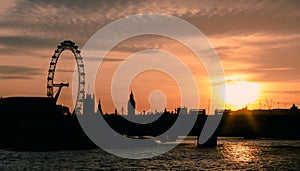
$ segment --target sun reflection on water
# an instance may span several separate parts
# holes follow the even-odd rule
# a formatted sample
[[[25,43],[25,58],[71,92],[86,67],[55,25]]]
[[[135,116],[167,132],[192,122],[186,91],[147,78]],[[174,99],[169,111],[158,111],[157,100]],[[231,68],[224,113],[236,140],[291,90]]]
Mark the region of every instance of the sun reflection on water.
[[[261,153],[260,149],[256,148],[251,147],[253,146],[248,146],[241,144],[231,144],[226,147],[226,150],[222,150],[223,155],[226,156],[232,160],[230,161],[237,162],[246,162],[246,163],[258,161],[259,159],[260,153]]]

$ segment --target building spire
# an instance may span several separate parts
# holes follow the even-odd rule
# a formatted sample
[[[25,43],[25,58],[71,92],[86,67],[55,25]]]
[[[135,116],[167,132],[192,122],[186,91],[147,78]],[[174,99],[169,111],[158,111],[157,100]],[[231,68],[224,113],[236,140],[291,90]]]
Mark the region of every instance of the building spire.
[[[131,90],[130,96],[133,96],[133,91]]]
[[[135,115],[135,111],[136,105],[134,98],[133,91],[131,90],[130,96],[128,102],[127,111],[128,109],[128,116],[131,117]]]
[[[101,103],[99,98],[98,105],[98,109],[101,115],[102,114],[103,114]]]

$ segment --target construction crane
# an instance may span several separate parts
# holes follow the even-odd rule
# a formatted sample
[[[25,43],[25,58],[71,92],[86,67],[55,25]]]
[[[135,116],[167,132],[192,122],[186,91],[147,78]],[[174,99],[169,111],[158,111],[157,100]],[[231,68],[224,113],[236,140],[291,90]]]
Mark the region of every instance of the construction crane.
[[[69,85],[69,83],[61,83],[59,84],[53,84],[53,87],[58,87],[58,90],[54,97],[55,103],[56,103],[60,94],[62,87],[65,87],[63,86],[68,87]]]
[[[268,99],[266,98],[266,103],[267,103],[267,106],[269,110],[273,107],[271,106],[272,104],[269,104],[269,102]],[[271,100],[272,101],[272,100]],[[272,102],[271,102],[272,103]]]

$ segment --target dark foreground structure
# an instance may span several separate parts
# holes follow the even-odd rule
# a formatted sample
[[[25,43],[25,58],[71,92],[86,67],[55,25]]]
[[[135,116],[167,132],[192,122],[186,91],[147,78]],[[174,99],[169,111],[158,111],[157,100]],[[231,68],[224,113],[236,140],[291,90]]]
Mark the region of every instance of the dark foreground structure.
[[[171,113],[166,111],[159,116],[153,115],[139,115],[131,116],[138,120],[154,121],[146,124],[141,124],[129,121],[129,117],[116,114],[104,115],[97,113],[78,115],[70,113],[68,107],[57,105],[54,98],[42,97],[9,97],[0,99],[0,136],[1,134],[0,148],[6,148],[14,150],[39,151],[60,150],[91,149],[97,147],[87,136],[79,124],[78,117],[94,120],[99,118],[99,114],[110,127],[120,134],[132,138],[142,139],[156,137],[162,134],[170,129],[179,117],[179,113]],[[288,139],[300,139],[300,135],[298,131],[300,120],[300,110],[295,105],[290,109],[256,110],[243,109],[238,111],[224,111],[220,124],[212,136],[203,144],[197,144],[200,146],[213,147],[217,145],[217,136],[243,137],[247,139],[265,138]],[[208,117],[220,117],[220,115],[207,115],[204,113],[196,114],[181,114],[185,123],[195,123],[188,135],[191,136],[199,136]],[[165,136],[158,139],[162,142],[169,141],[174,141],[180,136],[186,135],[182,130],[176,129]],[[128,146],[120,147],[114,146],[108,142],[107,145],[112,145],[111,148],[128,148]],[[157,145],[154,141],[150,145]],[[104,142],[106,137],[102,137]],[[196,121],[192,121],[196,118]]]
[[[228,111],[224,114],[221,129],[219,133],[220,136],[239,137],[243,137],[246,139],[269,138],[278,139],[300,139],[299,127],[300,121],[300,111],[297,106],[293,105],[290,109],[281,109],[259,110],[249,110],[246,108],[236,111]]]
[[[15,150],[38,151],[85,149],[98,148],[87,136],[82,129],[75,114],[71,114],[68,108],[60,105],[56,105],[55,99],[46,97],[9,97],[0,99],[0,113],[1,117],[0,124],[0,132],[1,136],[0,147]],[[167,131],[175,122],[179,115],[180,114],[172,114],[168,112],[164,112],[157,120],[148,124],[139,124],[128,121],[126,118],[120,115],[101,115],[108,124],[117,132],[122,135],[132,138],[139,138],[143,139],[147,137],[155,137]],[[207,117],[214,117],[203,114],[197,114],[197,119],[189,135],[199,136]],[[160,139],[162,142],[167,141],[175,141],[181,134],[180,130],[177,130],[173,133],[171,133],[164,138]],[[211,147],[217,145],[217,130],[208,141],[200,146],[207,146]],[[84,114],[77,117],[96,118],[96,114]],[[187,123],[190,123],[191,115],[184,114],[184,118]],[[134,116],[137,117],[142,117],[147,120],[155,116],[145,116]],[[155,143],[151,143],[150,145],[155,145]],[[113,146],[111,148],[119,148]]]
[[[1,148],[7,148],[15,150],[32,150],[36,151],[47,150],[87,149],[96,147],[84,133],[79,124],[75,115],[71,115],[68,108],[57,104],[53,98],[35,97],[9,97],[7,98],[1,98],[0,103],[0,112],[1,116],[0,125],[1,138],[0,145]]]

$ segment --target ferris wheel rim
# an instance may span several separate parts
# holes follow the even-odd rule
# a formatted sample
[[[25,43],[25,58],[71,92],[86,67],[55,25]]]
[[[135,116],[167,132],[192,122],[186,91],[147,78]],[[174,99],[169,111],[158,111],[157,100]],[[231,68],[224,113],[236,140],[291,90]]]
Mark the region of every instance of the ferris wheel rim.
[[[52,56],[48,72],[47,83],[47,97],[52,98],[53,98],[53,88],[55,83],[54,82],[55,71],[58,60],[62,52],[66,50],[70,50],[73,54],[75,58],[77,66],[78,78],[78,87],[76,100],[73,114],[74,113],[78,114],[82,114],[82,109],[83,103],[85,96],[85,76],[83,60],[82,56],[79,54],[82,53],[78,49],[78,47],[73,41],[69,40],[65,40],[58,45],[56,50],[54,50],[54,54]]]

